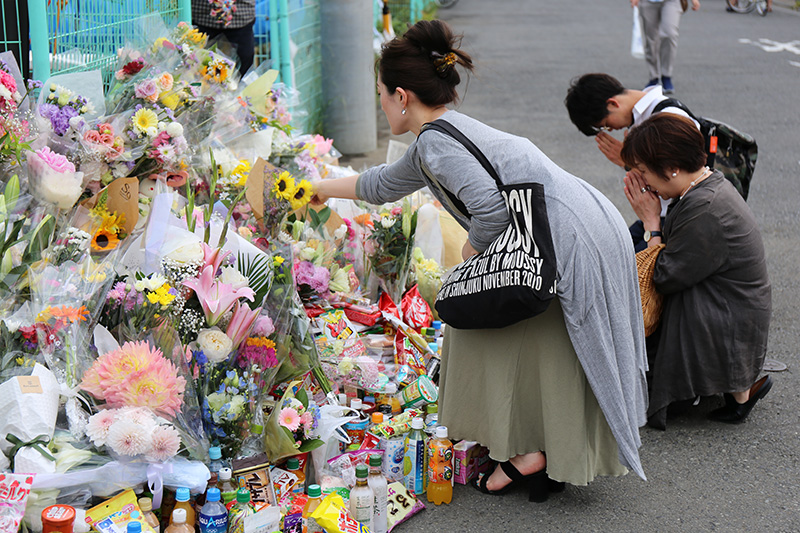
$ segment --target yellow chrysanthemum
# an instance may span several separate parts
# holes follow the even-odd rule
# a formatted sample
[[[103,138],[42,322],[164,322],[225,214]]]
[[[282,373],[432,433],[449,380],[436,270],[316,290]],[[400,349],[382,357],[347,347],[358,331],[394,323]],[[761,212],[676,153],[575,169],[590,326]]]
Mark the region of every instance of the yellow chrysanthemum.
[[[313,195],[313,189],[311,183],[307,180],[303,179],[295,188],[294,193],[289,200],[293,210],[299,209],[306,205],[311,199]]]
[[[141,134],[147,133],[148,130],[157,128],[158,124],[158,117],[155,112],[149,109],[143,108],[140,109],[133,115],[132,120],[133,127],[135,132]]]
[[[247,160],[240,160],[239,164],[235,167],[231,176],[238,177],[238,181],[236,183],[236,187],[243,187],[246,185],[247,179],[251,170],[251,163]]]
[[[276,197],[290,201],[295,192],[295,183],[289,172],[283,171],[275,181],[273,188],[273,192]]]
[[[154,304],[158,304],[165,308],[174,301],[177,296],[171,293],[170,294],[171,286],[166,283],[154,291],[148,292],[146,295],[150,303]]]

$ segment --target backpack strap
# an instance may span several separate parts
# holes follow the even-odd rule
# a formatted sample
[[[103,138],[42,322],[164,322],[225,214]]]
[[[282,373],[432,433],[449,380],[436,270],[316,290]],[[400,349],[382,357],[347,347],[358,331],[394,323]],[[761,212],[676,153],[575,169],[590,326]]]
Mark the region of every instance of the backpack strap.
[[[700,121],[691,111],[687,106],[675,98],[668,98],[656,104],[653,110],[652,115],[659,112],[666,108],[675,107],[682,110],[688,114],[692,119],[699,123]]]

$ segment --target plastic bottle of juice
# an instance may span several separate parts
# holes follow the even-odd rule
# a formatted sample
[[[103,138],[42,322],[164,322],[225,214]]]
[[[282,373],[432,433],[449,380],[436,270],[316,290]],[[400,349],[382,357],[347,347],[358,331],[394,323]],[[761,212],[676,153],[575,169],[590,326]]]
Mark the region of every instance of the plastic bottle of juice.
[[[228,533],[244,533],[244,521],[247,516],[255,513],[255,509],[251,501],[251,494],[249,490],[240,487],[236,493],[236,502],[230,508],[228,514]]]
[[[386,478],[382,472],[382,457],[377,454],[370,456],[369,463],[369,470],[368,485],[372,489],[374,497],[372,532],[377,533],[386,533],[388,529],[388,486]]]
[[[207,490],[206,495],[206,502],[201,509],[199,513],[199,525],[201,533],[227,533],[228,511],[222,503],[220,491],[218,488],[214,487]]]
[[[303,533],[325,533],[325,531],[311,515],[320,504],[322,500],[321,493],[321,487],[317,484],[313,484],[308,487],[308,500],[302,512],[304,524]]]
[[[384,419],[384,413],[378,412],[373,412],[371,416],[371,418],[370,429],[375,426],[380,424],[383,423]]]
[[[194,528],[196,522],[196,515],[195,510],[190,500],[190,492],[188,487],[181,487],[177,489],[175,498],[176,502],[174,509],[182,509],[186,512],[185,523]]]
[[[361,464],[356,467],[356,485],[350,492],[350,512],[353,518],[372,531],[373,524],[372,524],[374,501],[374,495],[372,490],[368,485],[368,469],[366,465]]]
[[[221,468],[218,474],[218,481],[217,486],[220,490],[223,503],[227,506],[230,503],[236,500],[236,494],[237,488],[232,481],[232,473],[231,468]]]
[[[177,508],[173,510],[171,521],[169,525],[165,530],[164,533],[194,533],[195,529],[187,523],[186,511],[182,508]]]
[[[404,476],[404,485],[410,494],[419,495],[424,492],[425,474],[425,434],[423,430],[424,424],[423,419],[419,417],[412,418],[411,430],[406,439],[406,449],[403,468]]]
[[[305,474],[304,469],[300,467],[300,463],[298,457],[290,457],[287,462],[287,470],[297,476],[298,480],[292,488],[292,492],[297,493],[301,493],[305,492]]]
[[[158,519],[152,510],[152,498],[139,498],[138,503],[139,507],[142,512],[144,520],[151,526],[156,533],[160,533],[160,524]]]
[[[447,504],[451,503],[453,490],[452,484],[453,476],[453,444],[448,438],[447,426],[437,426],[435,433],[435,437],[430,439],[428,446],[428,474],[427,497],[429,502],[439,505],[443,503]]]

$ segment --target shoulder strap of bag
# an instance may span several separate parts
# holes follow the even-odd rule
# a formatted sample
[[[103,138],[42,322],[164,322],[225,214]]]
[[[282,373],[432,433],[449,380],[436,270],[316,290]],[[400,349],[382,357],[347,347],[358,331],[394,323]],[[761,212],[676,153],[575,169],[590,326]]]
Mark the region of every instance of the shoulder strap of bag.
[[[668,107],[675,107],[680,109],[687,113],[691,118],[699,123],[700,121],[691,111],[688,107],[677,99],[673,98],[667,98],[656,105],[651,113],[653,114],[657,113]]]
[[[495,181],[499,187],[503,184],[494,168],[477,146],[459,130],[454,126],[448,122],[442,119],[438,119],[424,125],[422,131],[430,129],[436,130],[449,135],[462,144],[480,163]]]

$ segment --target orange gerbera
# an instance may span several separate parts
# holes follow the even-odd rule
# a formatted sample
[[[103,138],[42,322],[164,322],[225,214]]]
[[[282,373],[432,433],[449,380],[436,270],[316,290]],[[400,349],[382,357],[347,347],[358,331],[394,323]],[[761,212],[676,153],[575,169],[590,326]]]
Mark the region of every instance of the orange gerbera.
[[[371,218],[371,215],[367,213],[363,213],[355,216],[354,221],[362,226],[369,227],[373,227],[374,224]]]
[[[62,306],[60,307],[50,307],[49,312],[52,317],[56,319],[56,328],[58,328],[71,323],[83,321],[87,321],[89,316],[89,310],[84,306],[77,308],[69,306]]]

